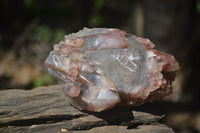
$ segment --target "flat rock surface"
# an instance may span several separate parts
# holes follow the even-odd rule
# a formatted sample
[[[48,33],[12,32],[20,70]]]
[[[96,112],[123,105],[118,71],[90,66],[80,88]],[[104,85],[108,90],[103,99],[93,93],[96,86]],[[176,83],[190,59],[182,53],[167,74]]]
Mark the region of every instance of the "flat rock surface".
[[[98,133],[110,132],[117,133],[127,133],[131,132],[140,133],[162,133],[174,133],[172,129],[163,124],[159,123],[163,116],[153,115],[149,113],[135,111],[130,108],[116,107],[111,110],[99,113],[83,111],[80,111],[70,105],[68,99],[64,98],[62,91],[62,87],[59,85],[50,86],[40,87],[30,90],[22,90],[16,89],[10,90],[0,91],[0,132],[3,133],[26,133],[24,132],[35,133],[46,132],[51,133],[74,132],[80,133],[84,132],[93,133],[93,132]]]

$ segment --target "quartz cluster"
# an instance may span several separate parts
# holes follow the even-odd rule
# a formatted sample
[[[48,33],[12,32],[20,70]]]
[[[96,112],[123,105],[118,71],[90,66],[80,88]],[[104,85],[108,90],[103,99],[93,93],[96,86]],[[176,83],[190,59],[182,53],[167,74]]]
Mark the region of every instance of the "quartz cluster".
[[[112,108],[116,105],[131,106],[135,106],[140,105],[146,102],[151,102],[162,98],[172,92],[172,83],[175,77],[175,71],[179,69],[179,64],[173,56],[153,49],[154,45],[149,39],[141,38],[118,29],[98,28],[85,28],[79,32],[70,34],[65,36],[65,40],[60,42],[59,44],[54,45],[54,50],[51,51],[45,62],[46,65],[50,74],[55,77],[64,88],[64,94],[71,98],[72,105],[81,110],[95,111],[98,112]]]

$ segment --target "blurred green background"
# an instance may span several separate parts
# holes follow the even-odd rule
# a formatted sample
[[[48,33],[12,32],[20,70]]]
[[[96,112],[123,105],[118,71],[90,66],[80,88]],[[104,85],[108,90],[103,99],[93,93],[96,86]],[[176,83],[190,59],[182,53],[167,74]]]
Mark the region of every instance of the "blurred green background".
[[[49,85],[58,83],[48,73],[44,66],[44,62],[49,52],[53,49],[53,45],[64,39],[64,35],[76,32],[84,27],[97,27],[118,28],[132,34],[150,39],[156,45],[156,49],[173,54],[180,63],[181,69],[177,74],[177,77],[173,85],[175,90],[168,100],[174,103],[180,103],[184,105],[183,111],[190,110],[189,114],[178,117],[175,123],[172,123],[173,119],[169,122],[177,131],[200,132],[200,84],[199,80],[200,56],[200,0],[175,0],[171,1],[161,0],[82,0],[23,0],[0,0],[0,81],[0,90],[11,89],[32,89],[39,86]],[[191,112],[199,115],[199,122],[193,122]],[[186,121],[189,121],[193,124],[185,124]]]
[[[0,29],[0,77],[0,85],[1,89],[17,88],[30,89],[40,86],[57,83],[53,78],[49,76],[43,63],[49,52],[53,47],[53,45],[64,39],[64,35],[68,34],[72,32],[76,32],[84,27],[105,27],[118,28],[134,33],[135,33],[137,29],[138,34],[142,36],[142,28],[143,20],[141,3],[140,1],[124,0],[118,1],[112,0],[57,0],[59,1],[53,0],[49,1],[45,0],[41,1],[37,0],[18,0],[14,1],[8,0],[1,0],[0,5],[1,26]],[[138,28],[134,28],[135,24],[135,9],[138,8],[139,15],[138,19],[141,23]]]

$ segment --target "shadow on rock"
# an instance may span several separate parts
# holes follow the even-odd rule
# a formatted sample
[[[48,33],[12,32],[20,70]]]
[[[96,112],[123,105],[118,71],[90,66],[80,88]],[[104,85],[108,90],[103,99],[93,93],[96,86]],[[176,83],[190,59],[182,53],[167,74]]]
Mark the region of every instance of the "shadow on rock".
[[[127,125],[127,123],[130,123],[133,119],[134,121],[134,117],[131,109],[127,107],[120,107],[118,106],[114,108],[106,111],[99,112],[95,112],[83,111],[85,113],[89,113],[87,114],[93,115],[99,118],[104,120],[110,125],[116,125],[114,124],[125,125],[123,124]]]

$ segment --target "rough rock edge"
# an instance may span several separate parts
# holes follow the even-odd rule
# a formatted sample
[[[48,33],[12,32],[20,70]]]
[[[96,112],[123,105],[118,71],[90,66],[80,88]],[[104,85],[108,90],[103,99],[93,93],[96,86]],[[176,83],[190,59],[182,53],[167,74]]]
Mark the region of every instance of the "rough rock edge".
[[[113,108],[112,110],[99,113],[91,112],[82,112],[69,105],[68,101],[62,95],[62,88],[59,84],[54,86],[49,86],[36,88],[32,90],[18,90],[14,89],[12,90],[0,91],[0,95],[1,99],[0,104],[0,132],[5,133],[13,132],[18,133],[30,132],[31,133],[44,132],[61,133],[66,131],[75,132],[108,132],[106,131],[115,132],[139,132],[152,133],[157,131],[161,131],[164,133],[173,133],[172,129],[158,122],[162,119],[162,116],[153,115],[148,113],[134,111],[127,108],[117,107],[119,108]]]

